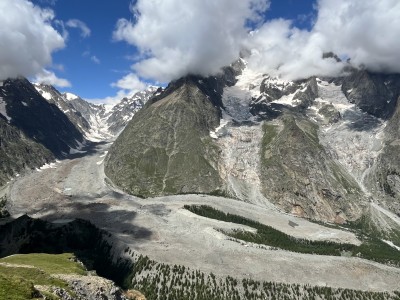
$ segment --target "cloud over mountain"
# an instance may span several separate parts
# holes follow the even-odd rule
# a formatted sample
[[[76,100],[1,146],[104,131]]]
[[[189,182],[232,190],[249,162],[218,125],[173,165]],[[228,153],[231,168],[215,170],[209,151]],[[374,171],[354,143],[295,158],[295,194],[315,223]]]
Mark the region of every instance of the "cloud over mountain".
[[[304,78],[314,75],[340,75],[347,58],[354,67],[366,68],[372,71],[400,72],[400,43],[398,37],[400,33],[400,2],[396,0],[320,0],[316,2],[317,16],[312,28],[305,30],[294,27],[292,21],[283,19],[263,20],[263,13],[269,6],[269,0],[225,0],[205,1],[189,0],[184,2],[176,0],[139,0],[131,9],[134,14],[134,21],[119,19],[114,32],[114,39],[127,42],[140,50],[141,56],[132,67],[141,77],[154,79],[164,82],[189,74],[209,75],[218,72],[221,67],[229,64],[238,57],[240,50],[245,49],[251,50],[250,64],[261,71],[292,79]],[[333,52],[342,58],[344,62],[339,62],[333,58],[322,58],[325,52]],[[251,32],[248,24],[252,24]]]
[[[63,37],[51,26],[51,22],[54,18],[54,14],[52,10],[46,9],[42,9],[25,0],[2,0],[0,3],[0,81],[10,77],[23,76],[31,76],[43,71],[43,67],[50,65],[52,61],[51,53],[64,47],[65,43]]]
[[[252,55],[250,59],[252,66],[266,72],[292,79],[303,78],[315,75],[337,75],[342,71],[343,63],[337,61],[333,58],[323,59],[323,53],[332,52],[345,60],[350,58],[350,63],[355,67],[367,68],[372,71],[387,72],[400,72],[400,41],[398,37],[400,33],[400,2],[391,0],[319,0],[318,5],[318,15],[313,28],[309,31],[303,30],[293,27],[290,21],[284,20],[275,20],[269,21],[252,33],[248,40],[248,47],[252,49]]]
[[[137,71],[141,77],[153,79],[164,82],[192,73],[204,75],[208,75],[218,72],[222,66],[228,65],[237,58],[248,32],[246,25],[249,21],[256,22],[260,20],[260,14],[268,8],[270,2],[263,0],[206,0],[202,1],[194,0],[181,1],[177,0],[138,0],[136,5],[132,8],[136,21],[132,22],[125,19],[119,19],[114,34],[114,39],[127,42],[138,48],[142,55],[142,59],[134,65],[133,69]]]

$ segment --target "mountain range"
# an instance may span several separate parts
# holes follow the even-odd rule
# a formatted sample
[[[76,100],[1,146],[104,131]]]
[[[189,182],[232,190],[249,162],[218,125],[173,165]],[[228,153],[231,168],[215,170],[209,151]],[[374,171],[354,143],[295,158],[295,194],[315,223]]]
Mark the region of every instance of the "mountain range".
[[[400,81],[400,75],[375,74],[364,70],[348,69],[346,74],[340,77],[312,77],[305,80],[287,81],[250,70],[245,60],[241,59],[219,75],[206,78],[190,76],[174,81],[159,95],[151,99],[133,118],[112,146],[106,158],[105,172],[112,181],[126,192],[142,197],[151,197],[165,195],[199,193],[221,195],[265,206],[273,203],[285,212],[317,220],[341,223],[358,219],[364,214],[368,203],[373,199],[381,201],[396,213],[400,213],[399,199],[400,183],[398,158],[398,136]]]
[[[360,218],[365,212],[368,202],[376,198],[395,213],[400,214],[400,166],[396,156],[400,147],[398,98],[400,94],[400,75],[379,74],[349,68],[344,76],[327,78],[312,77],[306,80],[288,81],[251,70],[244,59],[240,59],[218,75],[208,77],[188,76],[172,82],[164,89],[152,86],[114,105],[93,104],[71,93],[61,93],[51,85],[33,84],[23,78],[3,81],[0,89],[1,161],[1,184],[25,169],[33,169],[71,154],[79,154],[88,143],[116,139],[105,160],[105,174],[125,192],[142,197],[181,194],[200,193],[226,196],[265,206],[273,204],[288,213],[313,219],[340,223]]]
[[[55,160],[64,158],[69,155],[83,153],[81,150],[92,142],[96,142],[112,138],[121,131],[133,115],[150,97],[158,88],[150,87],[145,91],[138,92],[130,98],[125,98],[115,105],[99,105],[88,102],[70,93],[61,93],[51,85],[31,83],[24,78],[10,79],[0,82],[0,186],[5,184],[11,178],[27,170],[38,168]]]

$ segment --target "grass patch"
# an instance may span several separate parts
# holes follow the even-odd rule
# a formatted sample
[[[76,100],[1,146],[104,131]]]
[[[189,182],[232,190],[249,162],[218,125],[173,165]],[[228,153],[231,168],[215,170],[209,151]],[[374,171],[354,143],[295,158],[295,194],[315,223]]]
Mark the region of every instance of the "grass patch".
[[[33,266],[43,271],[48,274],[72,274],[85,275],[86,272],[83,266],[74,261],[74,255],[70,253],[66,253],[57,255],[47,254],[21,254],[15,255],[0,259],[0,262],[3,262],[13,264]]]
[[[248,242],[267,245],[289,251],[310,254],[340,256],[343,251],[352,254],[350,255],[396,266],[400,266],[400,252],[383,242],[378,238],[366,235],[360,237],[363,242],[360,246],[349,244],[344,244],[325,241],[314,241],[303,239],[295,238],[284,233],[274,228],[246,218],[237,215],[226,213],[205,205],[185,205],[184,208],[198,215],[209,218],[227,222],[244,225],[257,229],[257,233],[248,232],[240,230],[231,232],[223,232],[228,236]],[[362,226],[358,224],[353,224],[354,227]]]
[[[64,289],[73,295],[67,283],[50,275],[55,274],[76,274],[83,275],[87,273],[81,265],[73,261],[74,255],[69,253],[56,255],[44,254],[20,254],[0,259],[0,263],[14,264],[15,266],[0,265],[0,299],[20,300],[41,298],[42,293],[38,292],[33,285],[54,286]],[[53,295],[47,293],[47,299],[59,299]]]
[[[0,299],[11,300],[21,300],[32,299],[37,296],[37,292],[34,288],[32,282],[18,276],[11,276],[11,277],[6,274],[0,274]],[[0,267],[1,272],[4,271]]]

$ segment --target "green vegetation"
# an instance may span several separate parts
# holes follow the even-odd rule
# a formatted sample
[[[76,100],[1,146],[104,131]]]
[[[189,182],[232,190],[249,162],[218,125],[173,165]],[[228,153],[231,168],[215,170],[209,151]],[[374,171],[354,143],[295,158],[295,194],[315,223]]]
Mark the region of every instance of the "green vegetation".
[[[15,255],[0,259],[0,263],[5,263],[22,265],[33,266],[49,274],[74,274],[85,275],[86,272],[83,266],[76,262],[74,255],[70,253],[65,253],[56,255],[48,254],[21,254]]]
[[[274,283],[272,282],[261,282],[246,278],[239,280],[229,276],[225,278],[218,277],[212,273],[208,275],[200,271],[191,269],[184,266],[161,264],[151,260],[148,257],[140,256],[137,258],[135,266],[130,277],[131,288],[139,290],[145,295],[147,300],[163,300],[167,299],[180,300],[237,300],[246,299],[259,300],[298,299],[343,300],[347,299],[384,300],[396,300],[400,296],[399,292],[388,293],[390,292],[381,293],[369,292],[344,289],[336,289],[328,287],[320,287],[308,285]]]
[[[268,146],[273,140],[277,135],[277,126],[273,125],[268,125],[267,123],[263,123],[263,130],[264,134],[262,140],[262,147],[264,148]]]
[[[5,276],[4,274],[0,274],[0,298],[7,300],[21,300],[32,299],[38,296],[38,292],[35,290],[33,285],[31,281],[25,279],[20,276]],[[0,268],[2,272],[4,271]]]
[[[0,218],[2,218],[9,217],[10,215],[7,209],[6,208],[7,198],[8,197],[4,196],[0,198]]]
[[[323,255],[329,255],[340,256],[342,251],[352,251],[355,245],[347,244],[341,244],[332,242],[318,241],[313,241],[295,238],[269,226],[260,223],[237,215],[230,214],[226,214],[209,206],[203,205],[199,206],[193,205],[191,206],[185,205],[184,208],[198,215],[227,222],[229,222],[244,225],[257,229],[257,233],[255,233],[239,230],[231,232],[223,232],[226,234],[234,238],[249,242],[276,247],[286,250],[296,252]]]
[[[248,226],[257,229],[257,233],[242,231],[225,232],[223,233],[234,238],[249,242],[271,246],[294,252],[314,254],[339,256],[344,251],[358,257],[392,265],[400,266],[400,256],[398,251],[377,238],[369,235],[364,235],[362,238],[363,243],[359,246],[348,244],[341,244],[332,242],[320,241],[312,241],[304,239],[297,239],[271,227],[249,219],[236,215],[230,214],[226,214],[209,206],[203,205],[199,206],[195,205],[185,205],[184,208],[198,215],[209,218]],[[352,226],[363,226],[355,224]]]
[[[221,188],[222,184],[217,168],[220,149],[209,135],[210,129],[218,127],[219,121],[219,111],[198,88],[195,81],[182,82],[168,95],[163,99],[145,107],[137,113],[110,149],[105,165],[105,173],[114,183],[126,192],[144,198],[153,196],[196,193],[210,193]]]
[[[74,261],[74,256],[70,254],[52,255],[46,254],[25,254],[21,255],[16,255],[0,259],[0,299],[21,300],[40,298],[42,293],[35,289],[33,285],[39,285],[52,287],[56,287],[64,289],[72,295],[73,294],[68,287],[67,283],[51,276],[53,274],[78,274],[82,275],[86,273],[81,265]],[[51,294],[47,293],[47,299],[52,299]]]

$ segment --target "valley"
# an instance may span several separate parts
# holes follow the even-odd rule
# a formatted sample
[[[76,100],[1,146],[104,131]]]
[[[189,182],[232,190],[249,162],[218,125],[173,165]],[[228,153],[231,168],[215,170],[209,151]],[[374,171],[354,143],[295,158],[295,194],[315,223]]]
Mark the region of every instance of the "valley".
[[[57,223],[67,222],[78,217],[89,220],[98,227],[112,233],[122,244],[126,245],[136,253],[145,255],[157,262],[173,265],[182,265],[188,268],[214,274],[219,277],[250,278],[254,280],[325,286],[374,291],[386,291],[396,289],[400,278],[400,269],[357,258],[310,255],[290,252],[232,240],[218,230],[240,229],[253,231],[249,227],[210,219],[198,216],[184,209],[184,205],[208,205],[225,212],[240,215],[273,227],[294,237],[343,243],[360,244],[360,240],[351,232],[329,228],[282,212],[272,207],[269,208],[232,199],[202,195],[182,195],[142,199],[124,193],[108,184],[103,169],[103,159],[111,143],[104,142],[94,144],[76,157],[60,161],[51,168],[35,171],[14,180],[9,187],[9,196],[8,209],[14,217],[26,213],[35,218],[40,218]],[[292,227],[289,222],[295,222],[298,226]]]
[[[400,76],[400,2],[392,0],[369,1],[357,0],[216,0],[212,1],[142,0],[106,1],[0,0],[0,300],[400,300]]]

